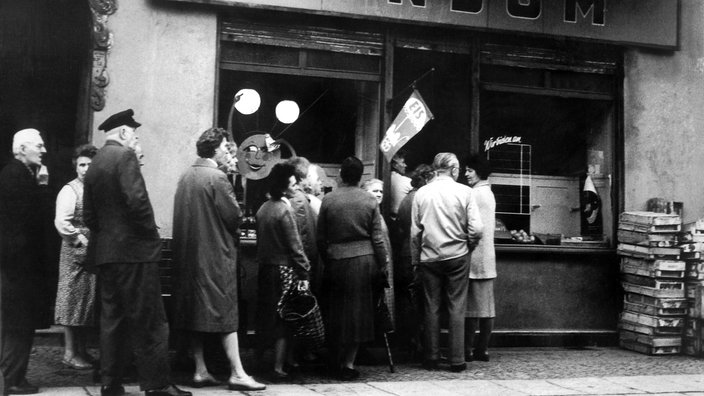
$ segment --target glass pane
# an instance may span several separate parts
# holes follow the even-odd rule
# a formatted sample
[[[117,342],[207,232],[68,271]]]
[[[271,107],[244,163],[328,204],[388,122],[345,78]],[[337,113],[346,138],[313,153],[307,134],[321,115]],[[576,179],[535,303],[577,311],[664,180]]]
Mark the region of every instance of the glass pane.
[[[537,235],[563,235],[562,242],[586,246],[593,246],[613,236],[613,222],[611,180],[613,169],[614,132],[613,103],[609,101],[578,99],[504,92],[482,92],[481,99],[480,139],[491,163],[497,169],[490,178],[497,200],[497,216],[510,230],[522,228]],[[515,207],[526,195],[522,188],[528,188],[529,207]],[[597,199],[590,204],[598,206],[598,213],[593,215],[586,199]],[[528,153],[530,161],[523,161]],[[530,148],[522,151],[518,148]]]
[[[219,125],[226,127],[234,95],[242,88],[256,89],[262,99],[258,110],[249,116],[235,111],[232,118],[234,140],[239,144],[247,137],[254,134],[270,134],[273,139],[282,139],[295,151],[296,155],[306,157],[311,163],[339,165],[346,156],[356,155],[365,160],[361,153],[356,153],[355,140],[378,130],[378,84],[338,79],[220,70]],[[247,181],[247,208],[254,213],[265,199],[266,179]],[[295,101],[301,113],[293,123],[285,124],[276,119],[276,105],[283,100]],[[292,153],[286,148],[282,148],[281,158],[289,158]]]

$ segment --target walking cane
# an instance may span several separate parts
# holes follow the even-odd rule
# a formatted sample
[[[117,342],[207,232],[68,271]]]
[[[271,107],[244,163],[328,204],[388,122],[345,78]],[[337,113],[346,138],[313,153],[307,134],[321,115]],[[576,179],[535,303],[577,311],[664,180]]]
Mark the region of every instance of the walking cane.
[[[388,360],[389,365],[389,369],[391,373],[395,373],[395,369],[392,356],[390,347],[387,334],[385,331],[383,334]]]

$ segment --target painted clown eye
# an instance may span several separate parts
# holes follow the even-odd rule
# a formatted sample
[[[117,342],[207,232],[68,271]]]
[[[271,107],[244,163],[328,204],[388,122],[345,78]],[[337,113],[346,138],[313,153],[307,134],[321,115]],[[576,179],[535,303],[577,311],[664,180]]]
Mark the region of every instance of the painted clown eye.
[[[255,145],[250,145],[244,148],[244,150],[245,152],[250,153],[255,153],[259,151],[259,148]]]

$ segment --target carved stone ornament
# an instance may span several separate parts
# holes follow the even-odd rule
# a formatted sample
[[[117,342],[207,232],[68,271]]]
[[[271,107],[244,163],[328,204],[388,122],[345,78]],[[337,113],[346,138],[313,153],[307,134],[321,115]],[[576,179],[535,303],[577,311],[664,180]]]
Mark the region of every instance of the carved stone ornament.
[[[112,34],[107,27],[108,16],[113,14],[117,9],[117,0],[88,0],[92,14],[93,28],[93,62],[91,78],[91,108],[95,111],[101,111],[105,105],[105,100],[106,88],[109,83],[109,78],[107,70],[107,56],[112,44]]]
[[[95,12],[105,15],[112,15],[117,9],[116,0],[88,0],[91,8]]]

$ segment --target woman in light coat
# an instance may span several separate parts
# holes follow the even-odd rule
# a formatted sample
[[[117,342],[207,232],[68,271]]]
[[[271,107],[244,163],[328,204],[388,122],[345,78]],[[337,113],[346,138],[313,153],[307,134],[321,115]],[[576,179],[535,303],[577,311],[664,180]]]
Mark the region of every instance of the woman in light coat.
[[[467,159],[465,175],[469,186],[473,188],[478,208],[484,228],[484,235],[479,241],[478,245],[471,254],[469,282],[465,329],[465,357],[467,361],[477,360],[482,361],[489,361],[488,347],[495,317],[494,288],[494,281],[497,276],[494,241],[496,201],[488,179],[491,170],[482,156],[472,156]],[[479,337],[475,340],[475,332],[479,327]]]

